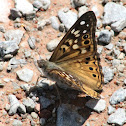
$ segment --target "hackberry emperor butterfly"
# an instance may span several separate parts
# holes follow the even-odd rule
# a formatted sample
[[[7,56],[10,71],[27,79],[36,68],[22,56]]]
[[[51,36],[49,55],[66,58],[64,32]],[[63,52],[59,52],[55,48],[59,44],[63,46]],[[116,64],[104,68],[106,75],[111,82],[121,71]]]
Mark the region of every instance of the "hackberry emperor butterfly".
[[[45,59],[39,60],[38,61],[39,67],[43,68],[48,74],[54,77],[58,78],[66,83],[68,86],[86,93],[88,95],[95,98],[99,98],[99,93],[95,92],[102,89],[102,74],[100,69],[99,60],[97,53],[97,44],[95,40],[95,36],[96,20],[95,14],[91,11],[89,11],[81,16],[66,34],[57,47],[51,57],[49,61],[43,60]]]

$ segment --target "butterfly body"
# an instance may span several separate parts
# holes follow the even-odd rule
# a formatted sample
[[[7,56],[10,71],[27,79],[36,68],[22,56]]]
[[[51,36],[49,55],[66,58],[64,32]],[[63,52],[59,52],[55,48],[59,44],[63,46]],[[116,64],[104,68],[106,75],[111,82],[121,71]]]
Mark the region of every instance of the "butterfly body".
[[[97,53],[97,44],[95,40],[95,35],[96,19],[95,14],[91,11],[89,11],[81,16],[76,22],[70,29],[58,45],[51,57],[49,61],[47,61],[43,59],[38,61],[39,67],[41,67],[50,76],[60,80],[62,81],[68,86],[77,90],[79,90],[86,93],[87,94],[92,97],[97,98],[99,97],[99,93],[95,92],[102,89],[102,83],[103,77],[102,79],[102,74],[99,62],[99,57]]]

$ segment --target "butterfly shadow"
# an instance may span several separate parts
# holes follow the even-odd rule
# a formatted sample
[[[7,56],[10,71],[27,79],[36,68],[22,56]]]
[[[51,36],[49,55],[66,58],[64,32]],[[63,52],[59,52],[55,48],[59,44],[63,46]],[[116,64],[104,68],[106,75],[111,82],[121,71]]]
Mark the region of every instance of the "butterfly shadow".
[[[75,106],[77,109],[78,114],[82,116],[83,117],[85,121],[84,122],[88,119],[93,111],[89,108],[85,106],[86,102],[90,100],[91,98],[92,100],[92,98],[88,96],[84,97],[82,97],[82,93],[80,98],[80,94],[82,92],[72,89],[63,89],[57,86],[57,88],[55,88],[55,85],[49,87],[49,89],[44,88],[46,89],[41,88],[36,85],[37,86],[32,87],[27,93],[26,91],[27,96],[32,95],[36,95],[36,97],[42,98],[46,97],[45,98],[49,99],[50,103],[51,104],[44,108],[43,105],[43,104],[39,99],[38,103],[40,104],[40,111],[38,113],[40,118],[46,118],[48,121],[51,117],[52,119],[52,113],[54,110],[55,109],[57,110],[60,106],[64,104],[67,105],[71,106],[72,109],[72,106]],[[49,121],[47,124],[47,126],[51,125],[50,124],[50,122],[52,126],[54,125]],[[96,107],[94,106],[98,103],[96,103],[92,105],[92,106]],[[53,117],[54,119],[55,121],[57,117]],[[73,109],[72,111],[74,111]],[[55,126],[55,123],[54,124]]]

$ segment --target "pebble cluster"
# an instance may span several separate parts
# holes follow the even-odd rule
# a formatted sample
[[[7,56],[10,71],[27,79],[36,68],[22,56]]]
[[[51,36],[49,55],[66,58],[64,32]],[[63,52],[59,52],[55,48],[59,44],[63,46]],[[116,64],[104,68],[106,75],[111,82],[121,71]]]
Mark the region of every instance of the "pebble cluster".
[[[81,0],[65,0],[69,3],[69,7],[64,7],[57,2],[57,3],[52,0],[35,0],[31,2],[27,0],[13,0],[14,7],[10,9],[10,14],[8,18],[12,23],[9,28],[4,25],[7,19],[3,17],[0,17],[0,22],[4,22],[0,24],[0,95],[1,99],[0,104],[0,125],[23,126],[35,126],[39,125],[54,126],[91,126],[95,125],[100,126],[116,125],[123,126],[126,122],[126,83],[126,0],[117,1],[113,0],[97,0],[93,1]],[[36,64],[36,60],[39,58],[44,58],[49,59],[51,53],[57,46],[61,39],[64,32],[67,32],[80,16],[91,9],[96,15],[97,19],[96,40],[98,44],[97,52],[100,54],[102,70],[104,77],[103,93],[101,95],[102,99],[98,100],[85,97],[81,102],[86,99],[84,104],[75,102],[77,98],[74,93],[68,93],[67,90],[61,89],[64,94],[65,95],[60,98],[54,87],[55,83],[43,76],[37,79],[41,71]],[[43,46],[50,33],[53,34],[49,29],[50,27],[57,33],[57,37],[51,40]],[[53,10],[49,9],[53,6],[58,4],[61,8],[56,13],[56,15],[53,15]],[[41,35],[42,37],[45,29],[47,34],[45,40],[41,41]],[[51,13],[49,18],[42,17],[43,13]],[[22,21],[25,25],[25,31],[22,27]],[[1,2],[1,5],[6,4],[6,0]],[[87,115],[87,111],[84,111],[85,109],[89,111],[91,115]],[[44,49],[50,51],[45,54]],[[76,103],[72,104],[71,99]],[[26,25],[32,23],[32,26]],[[35,36],[36,32],[39,37]],[[97,117],[92,116],[97,114]],[[103,117],[99,118],[101,114]],[[30,37],[26,40],[27,36]],[[34,34],[30,34],[31,31]],[[59,104],[60,99],[61,103]]]

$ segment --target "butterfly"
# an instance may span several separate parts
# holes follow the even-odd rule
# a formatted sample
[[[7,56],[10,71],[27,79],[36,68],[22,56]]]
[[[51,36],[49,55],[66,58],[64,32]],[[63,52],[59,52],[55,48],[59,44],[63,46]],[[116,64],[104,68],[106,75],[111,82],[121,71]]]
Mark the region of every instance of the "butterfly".
[[[100,98],[100,96],[98,92],[102,90],[103,77],[102,72],[100,65],[100,61],[99,57],[97,53],[97,44],[95,40],[96,21],[96,17],[93,11],[88,11],[79,18],[72,27],[71,27],[55,49],[49,61],[43,59],[39,60],[38,59],[38,63],[39,67],[43,69],[50,76],[56,78],[60,80],[68,86],[68,87],[81,91],[94,98]]]

